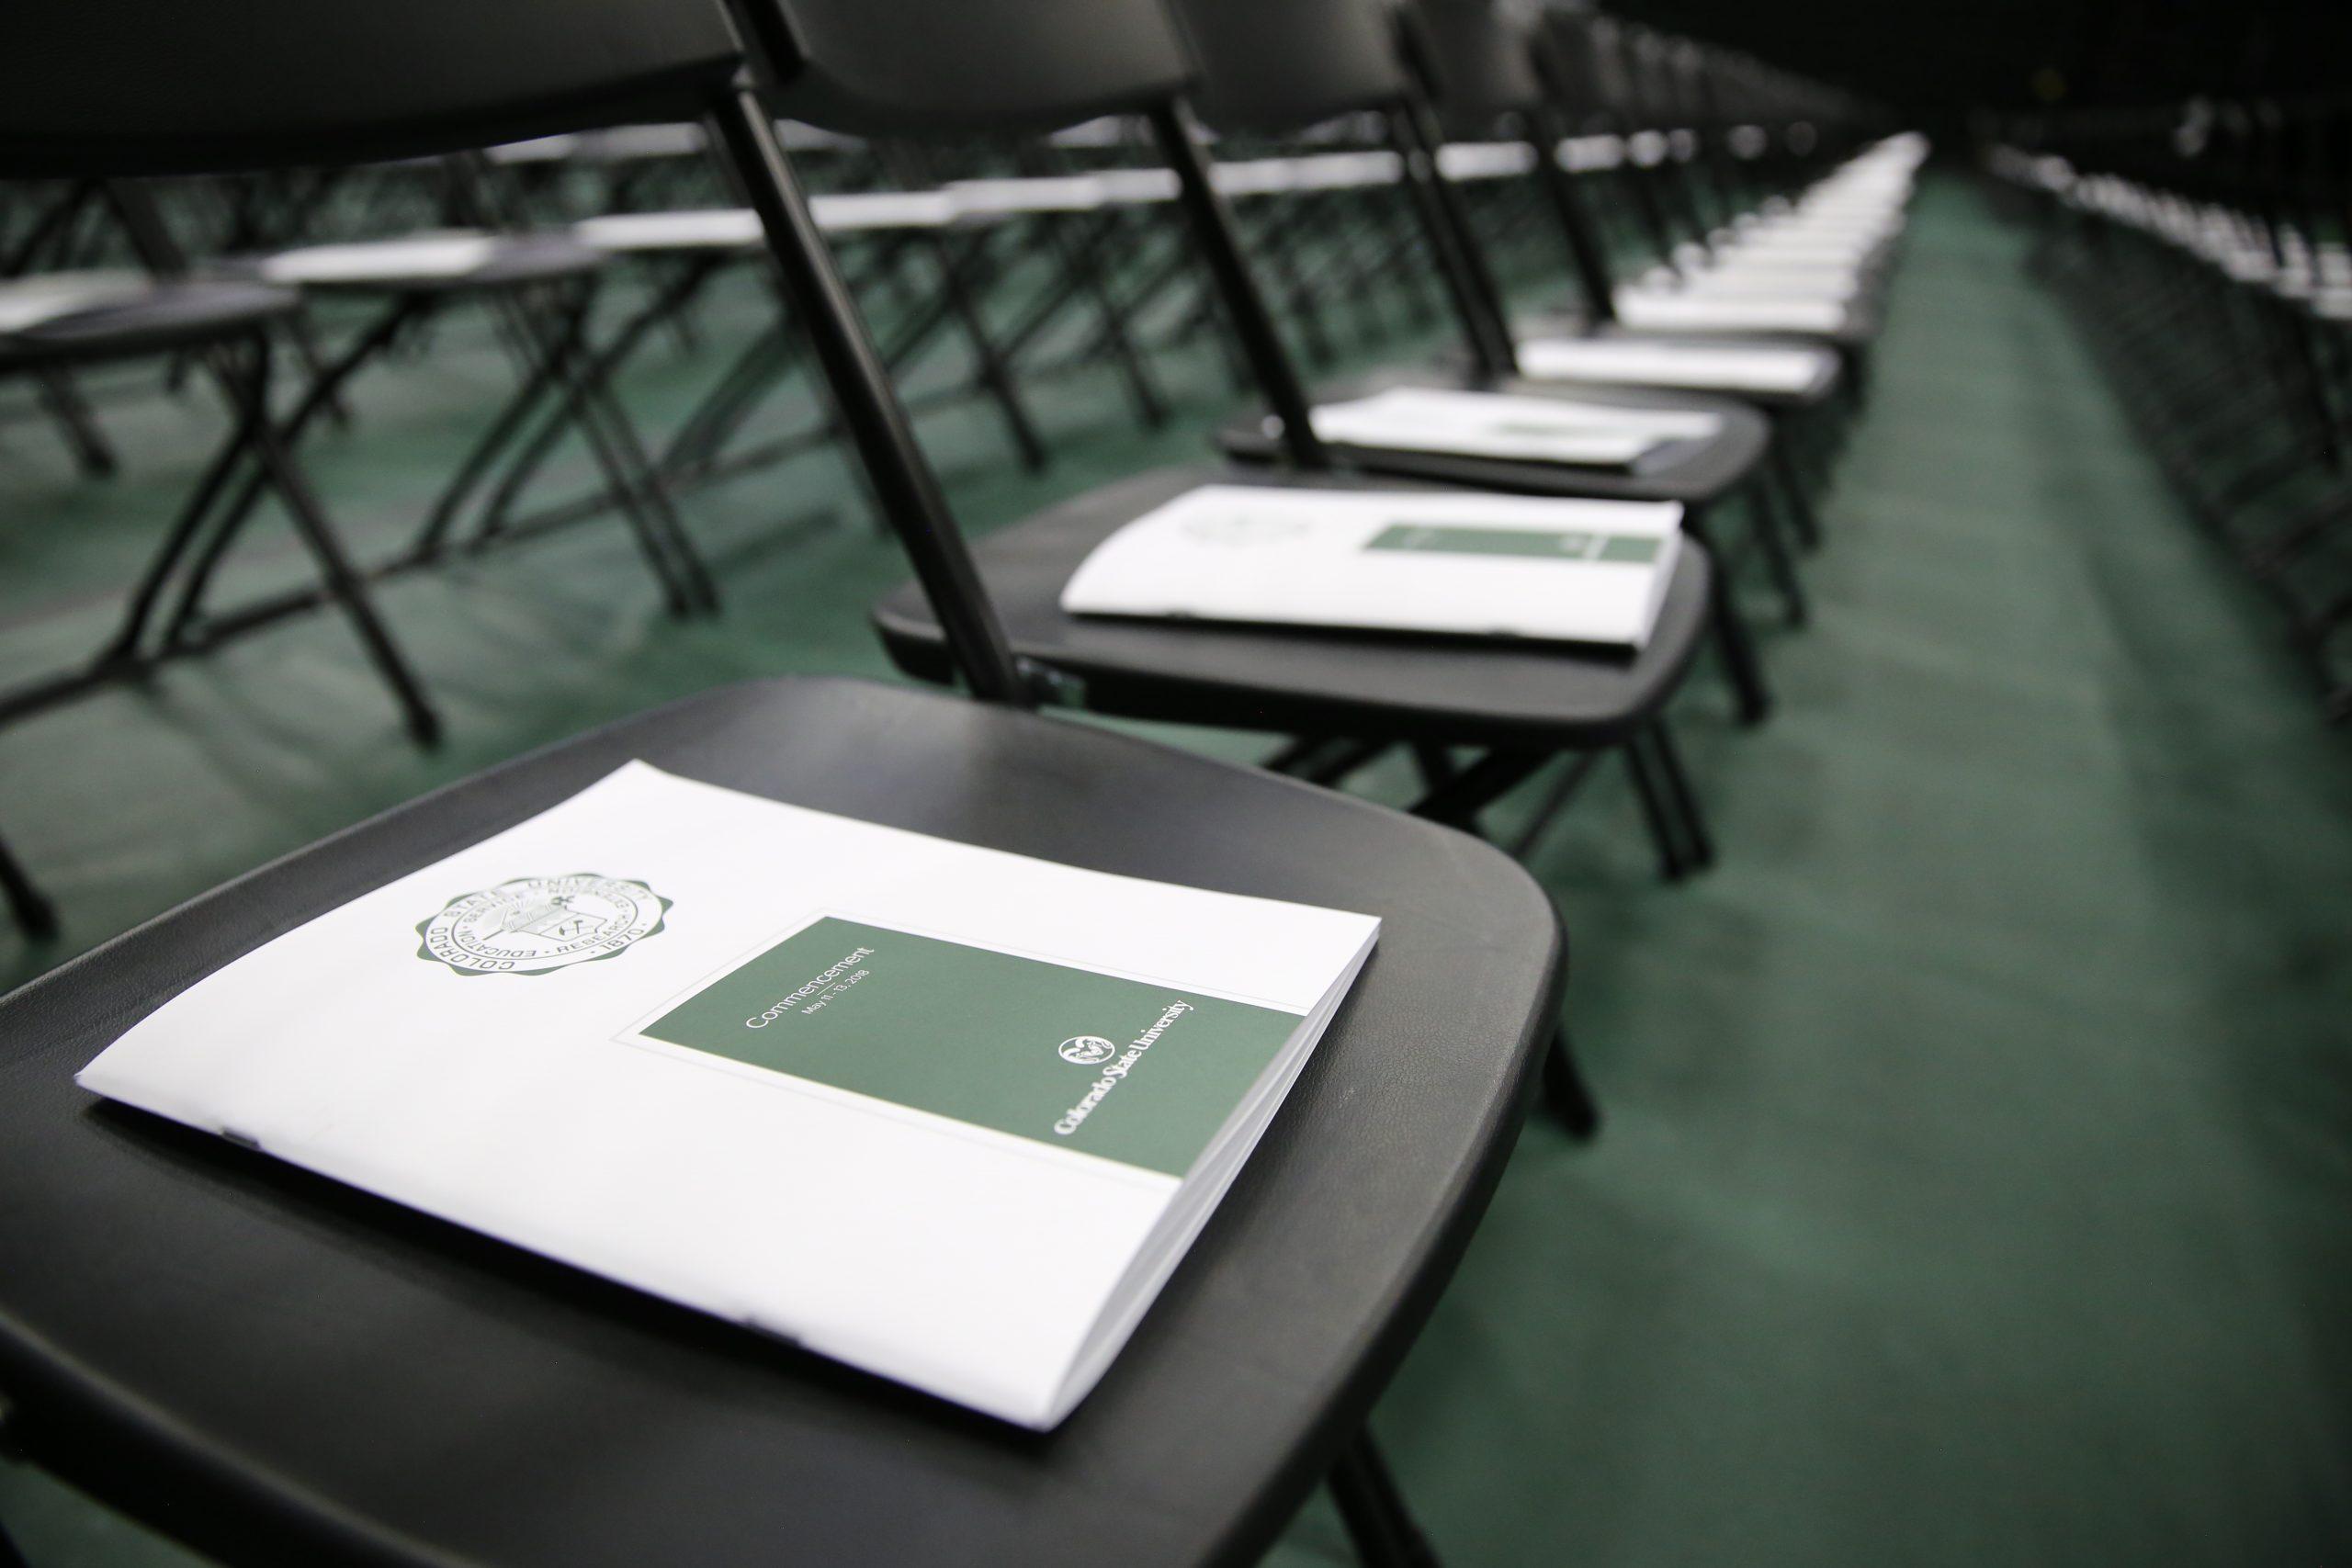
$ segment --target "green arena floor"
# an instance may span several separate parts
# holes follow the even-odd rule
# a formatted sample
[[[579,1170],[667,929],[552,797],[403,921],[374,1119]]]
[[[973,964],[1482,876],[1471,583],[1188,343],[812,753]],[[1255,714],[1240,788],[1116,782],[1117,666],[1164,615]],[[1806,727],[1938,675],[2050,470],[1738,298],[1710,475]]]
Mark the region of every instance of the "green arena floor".
[[[1593,1147],[1534,1122],[1464,1265],[1374,1421],[1436,1548],[1451,1565],[2335,1564],[2352,1562],[2352,738],[2329,731],[2272,618],[2174,504],[2055,304],[2019,270],[2024,243],[1967,184],[1944,175],[1924,186],[1865,412],[1824,509],[1829,543],[1807,566],[1815,624],[1767,638],[1781,707],[1762,731],[1738,731],[1709,671],[1681,698],[1677,722],[1723,852],[1718,869],[1680,887],[1659,885],[1623,777],[1609,770],[1536,854],[1572,933],[1571,1022],[1609,1120]],[[446,705],[453,739],[436,756],[410,749],[340,626],[316,617],[0,734],[0,825],[64,908],[67,940],[36,951],[0,934],[0,985],[15,983],[219,880],[435,784],[617,714],[737,677],[794,669],[888,675],[864,610],[899,574],[836,457],[821,454],[692,501],[689,519],[724,563],[725,618],[684,626],[662,618],[618,528],[601,525],[387,590],[383,607]],[[0,670],[25,671],[86,645],[219,425],[201,400],[135,397],[106,413],[130,470],[106,485],[75,482],[45,430],[0,428]],[[338,515],[371,548],[400,537],[504,382],[488,346],[457,331],[361,389],[358,425],[308,452]],[[1043,478],[1021,475],[981,410],[922,425],[975,527],[1150,462],[1193,456],[1228,393],[1206,353],[1166,367],[1186,398],[1175,428],[1137,436],[1112,383],[1072,382],[1040,398],[1060,459]],[[0,1512],[35,1568],[185,1562],[184,1556],[22,1466],[0,1462]],[[656,350],[630,396],[652,416],[680,401],[725,345]],[[1283,1567],[1350,1561],[1335,1515],[1318,1499],[1272,1556]],[[1254,737],[1170,733],[1237,759],[1266,750]],[[282,578],[293,559],[272,538],[240,581]]]

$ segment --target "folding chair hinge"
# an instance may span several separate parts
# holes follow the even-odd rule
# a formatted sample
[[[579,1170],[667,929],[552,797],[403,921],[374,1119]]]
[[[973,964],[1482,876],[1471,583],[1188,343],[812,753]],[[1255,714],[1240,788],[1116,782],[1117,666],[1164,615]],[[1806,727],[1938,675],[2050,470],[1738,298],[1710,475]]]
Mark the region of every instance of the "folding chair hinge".
[[[1085,704],[1086,687],[1082,678],[1025,657],[1016,657],[1016,663],[1029,694],[1042,706],[1082,707]]]

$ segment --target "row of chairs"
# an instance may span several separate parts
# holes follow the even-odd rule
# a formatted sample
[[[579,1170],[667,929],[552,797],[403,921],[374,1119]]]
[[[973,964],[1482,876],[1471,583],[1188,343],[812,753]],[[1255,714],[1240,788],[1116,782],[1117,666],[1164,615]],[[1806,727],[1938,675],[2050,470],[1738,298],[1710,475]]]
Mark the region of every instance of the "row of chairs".
[[[238,416],[96,656],[73,669],[0,689],[0,726],[325,603],[347,615],[419,742],[438,739],[439,713],[368,592],[372,582],[599,514],[625,521],[670,609],[684,615],[716,609],[718,589],[676,504],[695,485],[736,477],[836,436],[831,412],[796,432],[747,438],[750,415],[801,357],[787,312],[745,345],[653,456],[613,386],[662,326],[680,326],[718,274],[759,255],[757,215],[731,205],[703,126],[680,122],[547,137],[453,157],[209,177],[156,190],[119,181],[57,181],[10,205],[19,220],[0,228],[0,379],[17,374],[92,469],[107,466],[107,445],[74,379],[91,367],[160,355],[216,378]],[[1842,349],[1840,374],[1758,395],[1778,430],[1754,481],[1642,486],[1704,507],[1742,488],[1758,510],[1757,542],[1792,619],[1804,613],[1792,544],[1817,537],[1810,496],[1837,433],[1837,387],[1859,388],[1884,246],[1879,234],[1809,236],[1768,206],[1859,147],[1876,124],[1866,107],[1742,59],[1576,11],[1517,19],[1499,40],[1479,7],[1436,8],[1414,23],[1408,47],[1442,127],[1433,178],[1408,178],[1387,110],[1300,114],[1288,103],[1222,142],[1213,175],[1310,366],[1334,358],[1332,313],[1370,298],[1369,278],[1419,278],[1454,310],[1481,382],[1507,380],[1515,367],[1491,326],[1514,250],[1555,272],[1565,242],[1579,292],[1543,333],[1743,330],[1806,333]],[[785,142],[821,174],[811,214],[852,259],[869,310],[904,304],[884,335],[884,361],[902,381],[926,347],[953,337],[970,371],[910,403],[989,397],[1025,464],[1047,460],[1023,382],[1057,368],[1114,364],[1145,424],[1166,416],[1148,351],[1215,330],[1226,315],[1186,247],[1170,171],[1148,166],[1149,139],[1139,120],[1115,116],[980,152],[786,125]],[[487,307],[517,364],[517,385],[401,550],[358,561],[302,474],[293,450],[318,421],[349,422],[345,389],[459,305]],[[268,494],[280,498],[317,566],[318,582],[224,608],[212,604],[220,570]],[[602,481],[577,502],[517,515],[526,485],[566,434],[584,436]],[[1549,377],[1705,392],[1650,355],[1589,350]],[[1764,689],[1727,591],[1717,609],[1747,713],[1761,713]],[[618,263],[643,274],[618,321],[593,330],[597,282]],[[306,307],[322,299],[366,312],[329,355]],[[1075,299],[1091,319],[1058,367],[1033,360]],[[289,350],[308,374],[289,409],[269,412],[270,372]],[[19,923],[47,931],[51,913],[11,864]],[[1010,276],[1026,291],[1009,325],[987,296]],[[1275,445],[1242,428],[1233,448],[1271,457]],[[1450,248],[1429,225],[1430,206],[1463,233]],[[110,245],[146,269],[107,268]]]
[[[511,762],[277,862],[0,1000],[0,1382],[23,1450],[96,1493],[227,1557],[385,1562],[1228,1561],[1259,1550],[1324,1477],[1367,1562],[1430,1560],[1363,1419],[1469,1236],[1538,1079],[1577,1131],[1596,1118],[1558,1027],[1564,951],[1550,902],[1513,858],[1472,841],[1486,808],[1552,769],[1540,823],[1606,755],[1624,758],[1670,874],[1713,854],[1663,716],[1710,644],[1750,719],[1769,706],[1725,515],[1793,618],[1811,485],[1858,388],[1919,144],[1758,69],[1667,47],[1668,83],[1612,100],[1613,130],[1564,124],[1561,101],[1594,62],[1590,18],[1442,0],[1062,0],[415,1],[390,13],[247,0],[128,32],[74,7],[0,18],[0,173],[81,182],[455,156],[549,169],[534,199],[612,183],[582,133],[696,118],[752,220],[653,203],[579,221],[685,212],[769,267],[877,505],[916,575],[875,617],[896,660],[975,700],[854,681],[770,679],[696,696]],[[1104,1383],[1052,1438],[1033,1441],[778,1352],[232,1148],[88,1103],[70,1074],[130,1018],[319,911],[548,807],[628,758],[772,797],[1074,864],[1379,914],[1383,941],[1244,1179]],[[1063,139],[1080,171],[954,177],[1080,180],[1075,205],[1181,226],[1262,409],[1217,431],[1222,460],[1130,477],[967,545],[799,164],[907,140],[1045,136],[1107,118],[1144,128]],[[1690,536],[1650,644],[1638,655],[1076,621],[1057,602],[1076,561],[1125,521],[1204,481],[1325,490],[1443,483],[1523,494],[1681,502]],[[1436,363],[1312,390],[1270,301],[1268,253],[1363,231],[1346,208],[1257,206],[1212,168],[1208,135],[1227,167],[1281,164],[1294,188],[1376,167],[1402,197],[1461,346]],[[1342,443],[1317,434],[1317,401],[1405,383],[1715,414],[1714,433],[1633,474]],[[642,492],[653,463],[594,384],[585,307],[554,297],[515,312],[526,368],[554,363],[540,396],[606,447],[609,482]],[[1564,309],[1521,316],[1489,263],[1496,222],[1444,170],[1453,164],[1517,165],[1578,290]],[[155,329],[241,397],[256,483],[300,492],[260,364],[292,328],[280,285],[232,331]],[[1249,770],[1033,711],[1048,705],[1266,731],[1281,744]],[[1620,282],[1585,180],[1594,134],[1622,140],[1610,176],[1665,273]],[[1383,810],[1329,789],[1402,749],[1426,785],[1409,813]],[[559,296],[578,234],[522,242],[496,290]],[[364,626],[361,575],[322,548],[328,591]],[[674,573],[679,541],[650,505],[636,536]],[[295,407],[329,418],[331,358]],[[821,129],[824,150],[787,146],[777,115]],[[1726,344],[1773,373],[1756,385],[1724,371]],[[937,197],[949,183],[899,180],[891,197]]]
[[[2041,227],[2034,263],[2075,308],[2159,459],[2197,518],[2283,609],[2294,647],[2318,673],[2333,719],[2352,718],[2352,99],[2198,99],[2134,109],[2038,114],[1984,126],[1986,163]]]

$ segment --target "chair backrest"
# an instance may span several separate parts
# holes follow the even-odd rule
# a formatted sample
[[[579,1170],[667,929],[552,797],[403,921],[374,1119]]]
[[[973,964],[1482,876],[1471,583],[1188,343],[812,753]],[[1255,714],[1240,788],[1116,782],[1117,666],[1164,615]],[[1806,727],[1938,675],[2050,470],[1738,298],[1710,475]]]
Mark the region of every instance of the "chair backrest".
[[[1615,30],[1616,54],[1624,73],[1630,96],[1623,109],[1633,128],[1669,130],[1687,127],[1689,118],[1681,99],[1681,85],[1673,69],[1674,40],[1659,30],[1641,24],[1623,24]]]
[[[1526,112],[1543,102],[1544,89],[1532,64],[1529,25],[1521,16],[1487,0],[1408,0],[1403,11],[1408,42],[1420,65],[1434,103],[1450,126],[1479,129],[1505,117]]]
[[[830,130],[859,133],[935,133],[1052,129],[1170,99],[1189,85],[1191,63],[1161,0],[741,0],[736,8],[752,44],[771,62],[775,106],[792,118]]]
[[[157,6],[132,0],[24,0],[0,6],[0,175],[123,176],[361,161],[448,152],[640,116],[689,116],[741,65],[742,51],[713,0],[566,0],[551,8],[547,0],[213,0]]]
[[[1621,51],[1618,26],[1610,18],[1569,6],[1546,6],[1539,15],[1537,30],[1553,78],[1553,94],[1577,126],[1606,125],[1612,129],[1628,129],[1633,94]]]
[[[1695,126],[1702,109],[1694,97],[1691,69],[1696,58],[1695,47],[1684,39],[1655,28],[1637,27],[1629,30],[1637,92],[1650,109],[1654,123],[1661,129],[1684,129]]]
[[[1386,107],[1401,99],[1409,86],[1398,51],[1395,20],[1381,0],[1169,0],[1200,64],[1202,79],[1192,99],[1203,119],[1220,131],[1283,132],[1351,112]]]

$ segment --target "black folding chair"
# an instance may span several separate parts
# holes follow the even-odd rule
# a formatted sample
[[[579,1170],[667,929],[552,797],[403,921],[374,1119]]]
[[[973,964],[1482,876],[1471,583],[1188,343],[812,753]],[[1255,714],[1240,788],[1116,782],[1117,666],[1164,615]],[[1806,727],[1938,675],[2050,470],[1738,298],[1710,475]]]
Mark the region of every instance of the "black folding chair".
[[[1324,784],[1340,782],[1398,745],[1411,747],[1428,788],[1414,809],[1468,826],[1501,795],[1565,761],[1517,848],[1524,851],[1608,750],[1623,751],[1668,876],[1706,865],[1713,852],[1662,715],[1712,625],[1747,714],[1759,717],[1767,701],[1748,637],[1705,548],[1685,551],[1648,646],[1629,659],[1555,648],[1075,616],[1060,608],[1062,588],[1091,550],[1127,522],[1206,482],[1337,490],[1396,486],[1363,471],[1389,455],[1330,448],[1313,433],[1306,395],[1256,286],[1182,105],[1171,93],[1151,106],[1150,123],[1181,187],[1227,313],[1241,338],[1277,434],[1251,436],[1287,462],[1184,468],[1139,476],[1074,499],[981,541],[975,552],[1018,652],[1060,673],[1059,697],[1102,713],[1265,730],[1287,739],[1268,764]],[[1361,106],[1396,103],[1406,86],[1385,24],[1362,11],[1316,0],[1253,0],[1226,18],[1184,11],[1193,42],[1204,42],[1204,24],[1281,27],[1323,53],[1228,47],[1218,55],[1239,71],[1256,61],[1260,85],[1302,123]],[[1702,442],[1655,487],[1595,476],[1589,489],[1542,465],[1398,455],[1393,468],[1415,479],[1544,493],[1704,499],[1753,469],[1768,437],[1763,417],[1739,404],[1650,399],[1615,394],[1622,405],[1718,410],[1727,438]],[[950,676],[943,629],[910,588],[878,605],[876,619],[900,666],[932,679]],[[912,96],[842,106],[793,94],[789,110],[807,120],[839,112],[903,133],[956,126]],[[995,114],[1043,130],[1065,107],[1034,86],[1035,103],[1003,93]],[[1451,270],[1465,315],[1491,348],[1491,325],[1464,272]],[[1054,46],[1023,27],[1021,42],[1050,62]],[[1008,65],[1034,81],[1047,66],[1012,61]],[[1449,247],[1451,230],[1432,221],[1431,239]],[[1227,73],[1221,89],[1228,105],[1239,93]],[[1303,77],[1314,101],[1294,97]]]
[[[1537,37],[1523,16],[1486,0],[1414,0],[1400,12],[1408,51],[1449,132],[1510,135],[1529,147],[1534,178],[1547,198],[1587,306],[1584,319],[1570,336],[1614,336],[1613,271],[1571,175],[1561,166],[1556,151],[1567,138],[1564,120],[1547,94],[1537,68]],[[1807,544],[1817,543],[1820,530],[1805,486],[1790,453],[1799,441],[1826,442],[1830,431],[1805,428],[1833,423],[1841,378],[1838,358],[1827,351],[1770,338],[1736,339],[1653,335],[1647,342],[1718,347],[1741,343],[1757,351],[1811,355],[1819,367],[1810,380],[1786,389],[1726,394],[1765,411],[1773,422],[1775,438],[1768,449],[1768,478],[1778,495],[1751,491],[1752,504],[1785,506],[1789,527]],[[1543,378],[1547,384],[1566,379],[1577,386],[1636,386],[1651,390],[1692,390],[1668,378],[1634,379],[1622,376]],[[1498,301],[1505,332],[1516,341],[1525,340]],[[1475,246],[1478,237],[1464,225],[1464,243]]]
[[[1716,235],[1699,207],[1692,178],[1675,150],[1673,113],[1657,100],[1657,80],[1641,68],[1659,59],[1655,37],[1576,6],[1546,4],[1534,13],[1534,65],[1547,95],[1572,130],[1593,128],[1620,146],[1606,183],[1656,266],[1670,278],[1679,275],[1688,254],[1711,254]],[[1590,323],[1636,335],[1766,336],[1836,344],[1851,389],[1860,393],[1882,321],[1867,298],[1833,325],[1790,325],[1781,300],[1720,300],[1710,323],[1664,326],[1623,320],[1614,301],[1620,280],[1604,246],[1601,268],[1580,276],[1579,296],[1551,321],[1537,320],[1528,331]],[[1831,112],[1805,112],[1783,130],[1782,147],[1802,141],[1810,151],[1794,164],[1812,169],[1852,144]],[[1590,184],[1591,175],[1578,175],[1578,188]]]
[[[23,182],[0,196],[0,317],[8,316],[9,281],[30,278],[36,287],[53,285],[55,273],[74,269],[79,237],[93,209],[102,206],[95,181]],[[53,425],[84,478],[109,478],[119,467],[113,448],[71,369],[52,368],[42,371],[36,379],[36,412]]]
[[[216,263],[317,295],[356,302],[370,313],[318,370],[282,423],[282,439],[296,441],[357,376],[446,311],[473,303],[484,307],[518,365],[519,383],[490,420],[396,565],[403,569],[437,563],[455,547],[464,501],[523,427],[542,419],[553,433],[582,435],[602,478],[601,509],[619,513],[671,612],[683,615],[717,609],[716,585],[631,421],[604,380],[602,365],[588,340],[589,315],[606,256],[559,231],[517,231],[472,155],[442,159],[435,171],[446,188],[445,210],[465,226],[453,231],[435,229],[321,248],[305,247]],[[470,549],[525,536],[521,530],[480,531],[465,541]],[[224,522],[220,536],[234,533],[242,495]],[[452,244],[466,251],[460,265],[446,264]],[[209,552],[198,560],[199,582],[212,557]]]
[[[225,555],[243,521],[266,493],[280,500],[317,572],[317,587],[301,592],[303,604],[331,603],[344,614],[401,709],[410,733],[423,745],[437,741],[440,725],[416,678],[368,600],[365,582],[295,461],[269,405],[275,355],[271,334],[300,313],[299,295],[260,283],[185,279],[185,261],[163,228],[146,190],[118,182],[109,191],[143,260],[157,276],[155,283],[106,295],[0,334],[0,378],[52,376],[130,360],[194,355],[220,389],[232,416],[232,426],[126,599],[122,615],[103,648],[79,667],[0,688],[0,726],[215,646],[275,616],[246,606],[199,621],[193,613],[212,568]],[[38,154],[25,164],[38,169],[50,162]]]
[[[1557,1017],[1561,933],[1543,891],[1512,862],[1438,824],[1027,710],[1035,675],[1010,651],[718,10],[684,0],[416,0],[395,10],[245,0],[122,25],[104,6],[0,14],[0,167],[119,175],[438,152],[638,115],[713,113],[867,466],[975,701],[847,680],[775,680],[734,686],[628,719],[460,783],[249,874],[0,999],[0,1377],[11,1448],[197,1548],[236,1561],[424,1564],[863,1563],[1187,1563],[1259,1552],[1324,1476],[1375,1562],[1416,1561],[1415,1534],[1363,1429],[1364,1414],[1431,1305],[1498,1178]],[[769,797],[1089,868],[1377,913],[1382,941],[1263,1143],[1099,1389],[1051,1436],[1016,1431],[83,1092],[71,1074],[127,1025],[197,979],[326,909],[547,808],[629,758]],[[1188,67],[1158,0],[1027,0],[1017,6],[794,6],[790,17],[739,7],[774,73],[829,105],[931,103],[945,119],[1050,102],[1066,114],[1170,102]]]
[[[1768,699],[1723,549],[1713,548],[1714,507],[1729,498],[1745,499],[1753,536],[1793,622],[1804,619],[1804,601],[1784,522],[1767,489],[1770,422],[1753,408],[1723,398],[1602,387],[1571,387],[1521,378],[1506,308],[1453,187],[1438,170],[1441,128],[1406,66],[1387,6],[1374,0],[1176,0],[1204,68],[1204,112],[1219,130],[1296,128],[1343,112],[1377,112],[1403,158],[1405,177],[1459,321],[1470,362],[1466,370],[1442,363],[1378,372],[1320,391],[1333,401],[1400,387],[1448,386],[1621,408],[1707,412],[1718,423],[1716,434],[1680,441],[1646,457],[1638,471],[1617,471],[1572,464],[1437,454],[1396,446],[1332,445],[1332,455],[1343,464],[1370,471],[1534,495],[1678,502],[1685,507],[1685,532],[1709,544],[1719,569],[1713,609],[1718,639],[1747,719],[1761,719]],[[1219,434],[1226,450],[1244,458],[1274,461],[1286,456],[1280,412],[1238,418]]]
[[[2281,606],[2293,644],[2319,674],[2332,717],[2352,718],[2352,255],[2344,240],[2352,193],[2352,103],[2202,100],[2142,108],[2041,115],[2010,129],[2017,141],[1994,149],[1994,169],[2035,195],[2045,228],[2036,267],[2067,297],[2160,464],[2196,515]]]

